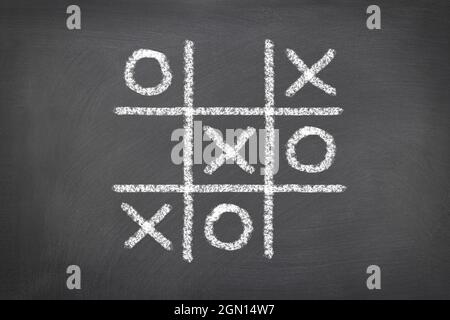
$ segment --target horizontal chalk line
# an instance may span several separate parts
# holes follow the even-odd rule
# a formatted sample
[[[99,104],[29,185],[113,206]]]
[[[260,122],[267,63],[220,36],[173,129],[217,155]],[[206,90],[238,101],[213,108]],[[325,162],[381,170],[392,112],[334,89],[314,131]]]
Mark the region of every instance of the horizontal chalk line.
[[[266,188],[271,188],[262,184],[216,184],[194,185],[187,187],[183,185],[171,184],[118,184],[113,186],[113,191],[120,193],[182,193],[186,192],[199,193],[208,193],[231,192],[241,193],[264,192]],[[270,190],[275,193],[284,193],[288,192],[303,193],[339,193],[346,190],[346,186],[337,184],[327,185],[310,185],[288,184],[283,184],[279,185],[273,185]]]
[[[279,107],[278,108],[274,108],[270,115],[281,116],[329,116],[340,115],[344,110],[339,107]],[[151,116],[180,116],[185,114],[185,107],[130,107],[125,106],[121,107],[116,107],[113,112],[118,115],[128,115]],[[193,109],[193,115],[239,115],[250,116],[265,115],[265,108],[257,107],[197,107]]]

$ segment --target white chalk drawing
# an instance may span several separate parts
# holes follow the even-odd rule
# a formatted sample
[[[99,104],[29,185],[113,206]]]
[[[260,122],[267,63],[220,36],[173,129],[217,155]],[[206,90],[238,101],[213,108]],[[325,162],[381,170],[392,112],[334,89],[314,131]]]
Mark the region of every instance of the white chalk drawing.
[[[302,128],[295,132],[289,140],[287,144],[286,157],[290,166],[300,171],[304,171],[310,173],[316,173],[324,171],[328,169],[332,165],[336,152],[336,148],[333,136],[332,136],[323,130],[315,127],[306,126]],[[296,152],[295,148],[298,142],[305,137],[315,135],[319,136],[322,140],[326,142],[326,154],[324,160],[320,163],[316,165],[307,165],[299,163],[296,157]]]
[[[145,49],[136,50],[130,57],[126,65],[124,76],[126,84],[130,89],[142,95],[146,95],[151,96],[160,94],[166,90],[170,86],[172,78],[172,75],[167,57],[162,53],[152,50]],[[157,60],[160,65],[161,71],[163,76],[161,82],[157,86],[153,87],[144,88],[135,82],[134,73],[135,67],[138,61],[144,58],[152,58]]]
[[[264,110],[266,137],[265,138],[265,153],[264,198],[264,229],[263,233],[264,239],[264,253],[267,258],[272,258],[273,254],[273,196],[274,192],[273,187],[274,183],[273,179],[274,175],[273,171],[274,163],[274,124],[275,120],[273,114],[274,104],[275,106],[274,97],[275,74],[274,71],[274,43],[270,40],[265,40],[264,63],[265,85],[265,106]]]
[[[264,198],[263,203],[263,242],[264,256],[270,259],[274,254],[274,229],[273,225],[274,205],[274,196],[278,193],[338,193],[346,191],[346,186],[338,184],[318,185],[286,184],[274,184],[275,169],[275,116],[337,116],[342,114],[343,109],[335,106],[317,106],[275,107],[275,73],[274,62],[275,46],[271,40],[266,40],[264,47],[264,90],[265,100],[264,107],[200,106],[194,108],[194,42],[186,40],[184,46],[184,105],[169,107],[135,106],[119,106],[114,109],[115,114],[122,116],[183,116],[183,184],[117,184],[112,187],[113,191],[119,193],[183,193],[184,204],[183,223],[182,258],[189,263],[193,260],[193,240],[194,194],[203,193],[262,193]],[[233,116],[263,116],[265,125],[264,152],[264,184],[194,184],[193,171],[194,159],[194,119],[196,115]],[[309,173],[321,172],[331,167],[336,151],[336,145],[332,135],[319,128],[311,127],[304,127],[295,132],[287,143],[286,156],[289,164],[295,169]],[[205,238],[215,247],[226,250],[238,250],[248,242],[253,231],[252,221],[247,211],[233,204],[222,204],[215,207],[205,222]],[[168,61],[164,54],[151,50],[140,49],[134,52],[126,64],[125,77],[127,86],[142,95],[153,95],[162,93],[170,86],[172,75]],[[250,127],[243,131],[234,146],[224,142],[217,130],[204,125],[205,133],[224,151],[203,170],[210,175],[231,159],[248,174],[255,170],[238,152],[255,133],[255,129]],[[335,56],[335,50],[329,49],[325,55],[309,69],[293,50],[287,48],[286,53],[289,60],[304,74],[285,91],[288,97],[295,95],[307,82],[311,83],[329,95],[336,95],[336,89],[325,83],[315,75],[328,65]],[[122,209],[142,228],[124,244],[130,249],[148,233],[168,251],[172,248],[171,242],[155,229],[155,225],[170,211],[171,207],[166,203],[147,223],[129,204],[122,204]],[[295,147],[300,140],[309,135],[317,135],[326,142],[326,152],[325,159],[317,165],[305,165],[298,162]],[[136,84],[133,77],[135,64],[142,57],[156,58],[160,64],[163,78],[160,84],[154,88],[143,88]],[[244,231],[239,239],[232,243],[225,243],[216,238],[213,231],[214,224],[224,212],[235,213],[240,217],[244,227]]]
[[[253,228],[252,222],[248,213],[246,210],[233,204],[220,204],[214,208],[210,215],[208,215],[206,219],[204,232],[207,240],[215,247],[226,250],[230,251],[237,250],[245,246],[250,238]],[[214,234],[214,230],[213,227],[215,222],[219,220],[222,214],[227,212],[234,213],[238,215],[240,218],[244,227],[244,229],[239,239],[234,242],[230,243],[220,241]]]
[[[171,250],[172,246],[171,241],[155,229],[156,224],[162,221],[166,215],[170,212],[172,206],[165,204],[147,221],[141,216],[137,212],[133,207],[126,203],[122,203],[121,207],[123,211],[127,213],[130,218],[140,226],[139,230],[125,242],[124,247],[130,249],[132,248],[147,235],[149,235],[157,241],[161,246],[167,250]]]
[[[273,116],[333,116],[340,115],[344,110],[339,107],[278,107],[273,110]],[[128,115],[151,116],[179,116],[184,114],[184,108],[180,107],[167,107],[163,108],[153,107],[128,107],[125,106],[121,107],[116,107],[114,111],[116,115]],[[258,107],[249,108],[247,107],[196,107],[193,111],[193,115],[218,115],[231,116],[235,115],[252,116],[264,115],[265,109]]]
[[[193,111],[194,69],[194,44],[192,41],[186,40],[184,50],[184,71],[185,75],[184,84],[184,144],[183,160],[184,191],[184,215],[183,238],[183,258],[190,263],[193,259],[192,250],[193,217],[194,213],[193,208],[193,197],[192,193],[193,179]]]
[[[253,184],[206,184],[202,185],[193,185],[188,188],[193,193],[220,193],[224,192],[237,193],[257,193],[262,192],[266,189],[265,185]],[[113,190],[118,193],[185,193],[187,189],[184,185],[168,184],[163,185],[145,184],[131,184],[125,185],[114,185]],[[289,192],[310,193],[339,193],[346,190],[345,186],[339,184],[329,185],[309,185],[287,184],[281,185],[273,185],[272,189],[273,193],[285,193]]]
[[[248,127],[239,137],[237,143],[234,148],[230,145],[223,142],[222,136],[218,134],[216,130],[208,126],[205,126],[204,129],[207,135],[216,143],[218,147],[224,151],[224,152],[207,166],[204,170],[204,172],[211,175],[215,171],[224,164],[227,159],[231,159],[235,160],[237,165],[243,170],[251,174],[256,170],[239,154],[239,150],[243,147],[246,142],[256,131],[253,127]]]
[[[315,75],[328,65],[335,56],[336,52],[332,49],[329,49],[325,55],[310,68],[300,59],[294,51],[290,49],[286,49],[287,56],[292,63],[297,67],[299,71],[303,72],[302,76],[295,82],[286,90],[286,96],[290,97],[296,94],[305,84],[309,82],[318,88],[330,95],[336,96],[336,89],[333,87],[325,83]]]

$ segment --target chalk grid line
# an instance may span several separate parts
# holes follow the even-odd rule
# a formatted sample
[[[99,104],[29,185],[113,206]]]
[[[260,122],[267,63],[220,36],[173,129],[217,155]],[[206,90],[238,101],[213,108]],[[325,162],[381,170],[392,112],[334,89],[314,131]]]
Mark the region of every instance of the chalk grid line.
[[[345,191],[346,186],[338,184],[320,185],[281,184],[277,185],[273,184],[272,187],[266,188],[264,184],[214,184],[192,185],[190,187],[186,187],[182,184],[117,184],[112,187],[114,192],[121,193],[184,193],[188,191],[191,193],[220,193],[224,192],[229,193],[256,193],[265,192],[265,188],[271,193],[287,193],[291,192],[300,193],[339,193]]]
[[[273,178],[275,133],[274,132],[274,122],[275,120],[273,115],[274,101],[274,46],[272,41],[266,39],[265,44],[264,69],[265,79],[265,106],[264,110],[265,124],[265,157],[264,180],[264,253],[267,258],[272,258],[273,254]]]
[[[214,193],[225,192],[248,193],[264,193],[264,255],[270,259],[273,255],[273,210],[275,193],[338,193],[346,191],[346,186],[338,184],[320,185],[282,184],[274,185],[274,162],[275,136],[274,116],[334,116],[342,114],[343,109],[339,107],[275,107],[274,98],[274,43],[270,40],[265,40],[264,61],[264,69],[265,103],[264,108],[260,107],[194,107],[193,101],[194,89],[194,45],[192,41],[186,40],[184,48],[184,107],[136,107],[122,106],[114,108],[114,114],[122,116],[130,115],[147,116],[184,116],[183,184],[119,184],[113,185],[113,191],[120,193],[183,193],[184,203],[183,244],[183,258],[190,263],[193,259],[192,251],[193,219],[194,212],[193,207],[193,193]],[[264,184],[213,184],[193,185],[193,131],[195,115],[217,115],[264,116],[265,122],[265,153]]]
[[[184,139],[183,159],[184,171],[183,169],[184,177],[184,215],[183,238],[183,258],[189,262],[193,261],[192,251],[193,217],[194,213],[193,208],[193,196],[191,191],[193,184],[193,129],[194,125],[193,120],[193,109],[194,63],[193,57],[194,49],[194,45],[192,41],[186,40],[184,50],[184,71],[185,75],[184,86]]]
[[[197,107],[193,109],[193,115],[203,115],[205,116],[212,115],[235,116],[233,115],[248,116],[252,116],[265,115],[266,112],[275,116],[334,116],[342,114],[343,109],[339,107],[284,107],[272,108],[268,110],[260,107]],[[131,107],[123,106],[114,108],[114,113],[122,116],[127,115],[150,116],[180,116],[185,114],[185,107]]]

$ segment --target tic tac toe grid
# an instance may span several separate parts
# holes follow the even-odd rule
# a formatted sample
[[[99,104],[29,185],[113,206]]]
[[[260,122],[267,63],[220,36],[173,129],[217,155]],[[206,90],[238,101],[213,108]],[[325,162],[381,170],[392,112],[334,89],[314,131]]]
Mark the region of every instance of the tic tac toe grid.
[[[194,42],[186,40],[184,48],[184,107],[117,107],[114,112],[119,115],[158,116],[184,116],[184,123],[183,176],[184,184],[117,184],[113,186],[113,191],[121,193],[182,193],[184,198],[183,258],[189,262],[193,260],[192,250],[193,214],[193,193],[215,193],[224,192],[247,193],[264,193],[264,255],[268,258],[273,257],[273,218],[274,194],[287,192],[308,193],[334,193],[343,192],[347,187],[338,184],[324,185],[274,184],[274,163],[275,137],[274,130],[275,116],[332,116],[339,115],[343,112],[343,108],[335,107],[293,108],[289,107],[275,108],[274,97],[274,43],[270,40],[265,40],[264,63],[265,85],[265,107],[194,107],[193,99],[194,89]],[[193,173],[193,128],[195,115],[234,116],[238,115],[247,116],[265,116],[265,157],[264,184],[194,184]]]

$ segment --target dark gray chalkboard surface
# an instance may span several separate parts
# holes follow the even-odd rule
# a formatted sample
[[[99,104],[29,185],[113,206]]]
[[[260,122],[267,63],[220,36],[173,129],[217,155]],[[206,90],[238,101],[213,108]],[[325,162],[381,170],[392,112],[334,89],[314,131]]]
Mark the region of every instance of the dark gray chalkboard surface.
[[[344,298],[367,299],[394,298],[450,298],[449,131],[449,1],[376,1],[381,10],[381,30],[369,30],[366,25],[368,1],[268,1],[264,0],[176,1],[11,1],[0,3],[0,145],[0,253],[0,297],[17,299],[42,298],[84,299],[108,298],[143,299],[287,299]],[[342,184],[348,188],[342,193],[276,193],[274,203],[274,257],[268,260],[263,253],[263,193],[215,193],[194,195],[193,261],[189,263],[182,259],[183,217],[183,195],[174,193],[115,193],[111,187],[116,184],[183,184],[183,166],[172,162],[171,153],[178,141],[171,141],[172,131],[183,127],[183,117],[119,116],[113,113],[117,106],[183,106],[183,51],[185,39],[195,42],[194,106],[222,107],[227,106],[264,107],[264,40],[269,39],[275,44],[275,103],[276,107],[331,106],[344,108],[341,116],[276,117],[275,128],[279,130],[280,158],[276,184]],[[296,171],[286,162],[285,143],[296,130],[305,126],[319,127],[333,135],[337,148],[335,161],[328,170],[315,174]],[[246,208],[252,219],[254,230],[248,244],[238,251],[224,251],[210,245],[203,233],[205,218],[217,204],[227,202]],[[158,96],[143,96],[127,88],[124,79],[125,64],[132,52],[141,48],[163,52],[169,60],[173,76],[171,87]],[[140,228],[121,210],[121,202],[129,203],[147,220],[166,202],[174,208],[156,228],[173,243],[173,251],[166,251],[148,235],[132,249],[124,249],[124,241]],[[286,97],[285,90],[302,75],[286,57],[285,48],[293,49],[309,67],[333,47],[337,56],[317,76],[337,89],[337,96],[330,96],[309,83],[292,97]],[[265,178],[258,173],[247,175],[235,165],[226,165],[210,176],[203,173],[204,164],[194,165],[195,184],[262,184]],[[253,127],[264,128],[264,116],[196,116],[195,120],[219,129]],[[237,215],[226,214],[214,225],[217,238],[231,242],[239,236],[243,228]],[[316,163],[323,158],[324,146],[320,139],[308,138],[297,145],[302,163]],[[149,86],[156,85],[162,76],[158,65],[147,58],[136,69],[136,81]],[[66,7],[76,3],[81,9],[81,30],[66,29]],[[81,290],[66,289],[66,267],[77,264],[81,269]],[[381,269],[381,290],[367,290],[367,266],[378,265]]]

